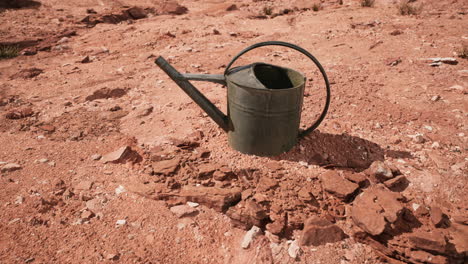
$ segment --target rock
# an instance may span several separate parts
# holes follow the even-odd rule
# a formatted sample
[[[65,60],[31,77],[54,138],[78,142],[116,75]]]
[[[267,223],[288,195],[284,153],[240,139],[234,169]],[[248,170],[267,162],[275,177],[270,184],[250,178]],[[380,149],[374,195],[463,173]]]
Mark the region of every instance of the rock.
[[[79,61],[81,63],[90,63],[92,61],[89,56],[86,56]]]
[[[120,220],[117,220],[116,222],[116,226],[122,226],[126,224],[128,222],[124,219]]]
[[[178,205],[170,208],[170,211],[176,215],[179,218],[185,217],[192,216],[198,213],[198,210],[190,206],[186,205]]]
[[[380,161],[374,161],[371,165],[366,171],[367,174],[373,179],[378,182],[383,182],[392,178],[393,178],[393,174],[392,171],[389,166],[387,166],[384,162]]]
[[[90,190],[92,187],[94,183],[91,181],[82,181],[80,182],[76,185],[74,187],[75,190]]]
[[[438,254],[444,254],[446,250],[447,242],[446,244],[445,236],[439,231],[435,230],[430,232],[420,231],[414,233],[409,236],[409,240],[411,244],[414,248],[420,249],[431,252],[434,252]]]
[[[450,232],[450,237],[451,237],[450,241],[454,246],[457,253],[466,256],[468,252],[468,226],[466,225],[461,224],[457,223],[452,223],[449,230]]]
[[[13,74],[15,75],[10,76],[11,79],[30,79],[35,77],[43,73],[43,70],[38,68],[27,68],[29,69],[25,69],[18,71],[20,72]]]
[[[199,204],[197,203],[191,202],[187,202],[187,205],[193,208],[195,208],[199,206]]]
[[[391,223],[395,222],[403,211],[404,206],[398,201],[402,199],[401,195],[387,190],[380,186],[378,186],[367,189],[356,198],[351,209],[351,217],[356,225],[366,232],[372,235],[380,235],[384,230],[387,222]]]
[[[40,129],[48,133],[52,133],[54,132],[56,128],[52,125],[42,125],[38,127]]]
[[[443,264],[447,263],[447,259],[444,257],[439,255],[435,256],[429,253],[424,251],[417,250],[415,251],[411,251],[408,255],[409,258],[414,262],[420,263],[437,264]]]
[[[139,118],[144,117],[150,115],[153,111],[154,107],[150,105],[144,105],[137,108],[135,113],[134,115]]]
[[[343,231],[337,226],[333,224],[329,221],[325,219],[321,219],[317,217],[312,217],[305,222],[300,241],[300,246],[309,246],[311,245],[316,246],[323,245],[327,243],[333,243],[342,240],[347,237]]]
[[[431,97],[431,101],[435,102],[440,100],[441,99],[440,95],[435,95]]]
[[[337,171],[329,171],[322,174],[320,178],[324,189],[336,197],[340,199],[344,199],[345,200],[349,198],[359,187],[358,185],[345,179],[339,175]]]
[[[238,10],[238,7],[234,4],[230,4],[226,9],[226,11],[231,11]]]
[[[394,191],[402,191],[406,188],[408,184],[408,180],[407,179],[403,174],[392,179],[385,181],[384,184],[386,186],[391,190]]]
[[[92,95],[87,96],[85,99],[87,101],[93,101],[99,99],[119,98],[122,97],[127,94],[127,91],[125,89],[119,88],[110,89],[106,87],[95,91]]]
[[[11,119],[15,120],[25,118],[33,115],[34,113],[31,107],[24,107],[23,108],[19,108],[8,111],[5,116],[7,119]]]
[[[180,159],[176,158],[169,160],[163,160],[152,163],[154,174],[160,174],[168,176],[176,172],[179,167],[180,161]]]
[[[49,160],[47,158],[43,158],[38,160],[37,161],[37,162],[42,163],[47,163]]]
[[[452,215],[452,220],[457,223],[463,225],[468,225],[468,216],[466,215]]]
[[[102,156],[99,154],[93,154],[91,157],[92,160],[100,160]]]
[[[124,186],[120,185],[115,189],[116,196],[117,195],[118,195],[122,193],[126,192],[126,190]]]
[[[217,169],[217,166],[207,163],[203,163],[205,164],[200,164],[198,167],[199,173],[199,177],[202,178],[208,177],[212,175],[215,170]]]
[[[439,207],[433,206],[435,207],[431,207],[430,213],[431,221],[436,227],[441,227],[444,223],[447,218],[447,217],[442,211]]]
[[[350,181],[357,184],[361,187],[365,186],[367,179],[366,175],[363,173],[355,173],[346,171],[344,172],[343,173],[345,178]]]
[[[265,192],[278,186],[278,182],[274,179],[270,178],[266,176],[262,176],[259,181],[257,185],[257,192]]]
[[[288,253],[291,258],[295,259],[300,255],[301,251],[301,249],[298,244],[297,240],[293,240],[295,241],[292,241],[288,249]]]
[[[421,144],[425,143],[426,141],[425,137],[422,135],[417,135],[413,137],[413,139],[414,143]]]
[[[188,12],[188,9],[184,6],[181,5],[174,1],[170,1],[172,2],[164,2],[158,10],[158,13],[163,14],[167,14],[180,15],[184,14]]]
[[[147,17],[147,13],[144,9],[135,6],[130,8],[125,11],[124,12],[128,13],[130,17],[136,20],[145,18]]]
[[[106,255],[106,259],[109,260],[118,260],[120,258],[120,254],[110,253]]]
[[[227,210],[226,215],[231,218],[231,219],[235,227],[241,227],[245,229],[249,229],[253,226],[264,226],[266,220],[267,220],[268,216],[262,207],[255,202],[251,200],[246,200],[248,201],[243,201],[239,202],[236,206],[231,207]]]
[[[20,196],[17,196],[15,200],[15,204],[22,204],[24,201],[24,197]]]
[[[6,164],[1,167],[1,171],[2,173],[6,172],[10,172],[22,169],[22,168],[19,164],[13,163],[8,163]]]
[[[164,194],[156,197],[157,199],[161,199],[171,201],[177,203],[185,203],[189,201],[198,203],[204,205],[217,211],[222,212],[232,205],[240,201],[241,195],[240,189],[234,188],[230,189],[214,187],[194,186],[183,186],[179,193]]]
[[[84,210],[81,214],[81,219],[89,219],[95,216],[95,215],[92,211],[88,210]]]
[[[283,213],[283,214],[272,217],[274,221],[273,222],[266,225],[266,229],[270,232],[275,235],[281,235],[286,227],[287,223],[287,219],[286,214]]]
[[[255,226],[253,226],[244,236],[244,237],[241,243],[241,247],[245,249],[249,248],[249,247],[253,240],[259,233],[261,231],[259,227]]]
[[[56,162],[54,161],[50,161],[52,162],[48,162],[47,164],[52,167],[55,167],[56,166]]]
[[[122,147],[115,151],[107,154],[102,157],[101,160],[104,163],[121,163],[130,162],[128,161],[135,163],[141,160],[141,156],[135,151],[130,148],[129,146],[124,146],[126,147]]]
[[[267,168],[271,171],[277,171],[282,169],[282,164],[277,161],[271,161],[265,164],[266,169]]]
[[[434,58],[429,58],[426,60],[428,60],[432,61],[432,63],[440,63],[438,62],[449,64],[455,65],[459,63],[458,62],[456,58],[447,57],[443,58],[441,57],[438,57]]]

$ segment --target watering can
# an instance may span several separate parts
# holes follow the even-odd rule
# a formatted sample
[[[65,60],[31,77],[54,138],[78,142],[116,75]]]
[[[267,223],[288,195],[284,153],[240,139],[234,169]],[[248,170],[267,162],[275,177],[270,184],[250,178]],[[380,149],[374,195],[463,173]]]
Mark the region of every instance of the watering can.
[[[274,41],[268,41],[255,44],[243,50],[231,60],[223,74],[181,74],[174,68],[161,56],[156,59],[155,63],[213,119],[222,129],[228,133],[228,141],[231,147],[243,153],[261,156],[274,156],[290,150],[297,142],[299,138],[303,137],[318,127],[325,117],[330,103],[330,88],[327,76],[322,66],[314,56],[302,48],[286,42]],[[288,47],[300,52],[313,61],[320,71],[325,81],[326,89],[326,100],[322,113],[312,126],[304,130],[299,130],[303,99],[306,79],[304,75],[295,70],[264,63],[257,63],[231,68],[234,62],[246,52],[259,47],[272,45]],[[212,103],[196,88],[188,81],[207,81],[227,85],[227,116]]]

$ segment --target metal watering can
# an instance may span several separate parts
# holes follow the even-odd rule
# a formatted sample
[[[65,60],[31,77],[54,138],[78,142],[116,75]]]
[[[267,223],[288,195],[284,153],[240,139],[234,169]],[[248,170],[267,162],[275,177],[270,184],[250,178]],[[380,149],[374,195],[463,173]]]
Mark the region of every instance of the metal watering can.
[[[277,41],[269,41],[255,44],[243,50],[230,61],[223,75],[205,74],[181,74],[174,68],[161,56],[156,59],[155,63],[203,109],[222,129],[228,133],[228,140],[231,147],[243,153],[261,156],[271,156],[280,154],[288,151],[297,143],[298,139],[306,135],[318,127],[325,117],[330,103],[330,85],[326,74],[322,66],[314,56],[302,48],[289,43]],[[232,64],[246,52],[259,47],[272,45],[288,47],[300,52],[313,61],[323,76],[326,86],[326,101],[322,113],[313,125],[303,131],[299,132],[301,113],[306,79],[304,75],[294,70],[264,63],[255,63],[248,65],[231,68]],[[188,81],[208,81],[227,85],[227,95],[228,99],[227,116],[222,112]]]

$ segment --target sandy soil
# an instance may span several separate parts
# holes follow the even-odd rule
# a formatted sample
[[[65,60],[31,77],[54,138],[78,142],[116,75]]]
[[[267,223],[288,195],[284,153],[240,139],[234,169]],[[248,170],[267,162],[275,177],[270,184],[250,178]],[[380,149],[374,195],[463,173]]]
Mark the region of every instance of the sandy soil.
[[[323,1],[318,11],[313,10],[314,1],[278,1],[244,0],[235,2],[186,0],[168,3],[152,0],[72,0],[68,1],[43,0],[39,1],[4,1],[0,6],[0,44],[18,46],[21,50],[21,56],[0,61],[0,263],[383,263],[463,263],[467,257],[467,109],[468,61],[458,56],[460,48],[468,42],[467,1],[415,1],[424,7],[419,15],[399,15],[396,1],[377,0],[374,7],[362,7],[359,1]],[[226,135],[153,61],[161,55],[181,72],[221,74],[233,56],[251,44],[269,40],[287,41],[299,45],[312,53],[323,65],[331,82],[332,98],[329,114],[319,128],[288,152],[275,157],[259,157],[241,154],[229,147]],[[301,127],[305,128],[317,118],[324,104],[325,88],[319,72],[304,56],[282,47],[265,47],[249,53],[235,64],[265,62],[296,69],[308,76]],[[222,110],[226,110],[226,90],[220,84],[193,83]],[[254,225],[261,229],[245,249],[241,246],[246,234]],[[436,57],[456,59],[430,65]]]

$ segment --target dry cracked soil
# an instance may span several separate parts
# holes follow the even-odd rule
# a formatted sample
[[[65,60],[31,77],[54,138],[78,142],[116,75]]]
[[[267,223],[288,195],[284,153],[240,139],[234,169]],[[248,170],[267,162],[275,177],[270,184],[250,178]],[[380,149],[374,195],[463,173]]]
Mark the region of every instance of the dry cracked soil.
[[[465,0],[369,1],[344,0],[340,1],[195,0],[167,1],[145,0],[1,0],[0,9],[0,263],[415,263],[466,263],[468,250],[467,161],[468,7]],[[320,61],[329,77],[332,98],[328,114],[319,128],[297,142],[292,150],[274,157],[261,157],[239,153],[228,145],[227,136],[154,62],[161,55],[181,72],[222,74],[231,58],[251,44],[270,40],[294,43],[309,51]],[[319,71],[305,56],[284,47],[267,46],[247,53],[235,65],[263,62],[289,67],[305,74],[307,80],[302,111],[301,130],[316,120],[325,102],[325,86]],[[227,109],[226,87],[215,83],[193,82],[222,112]]]

